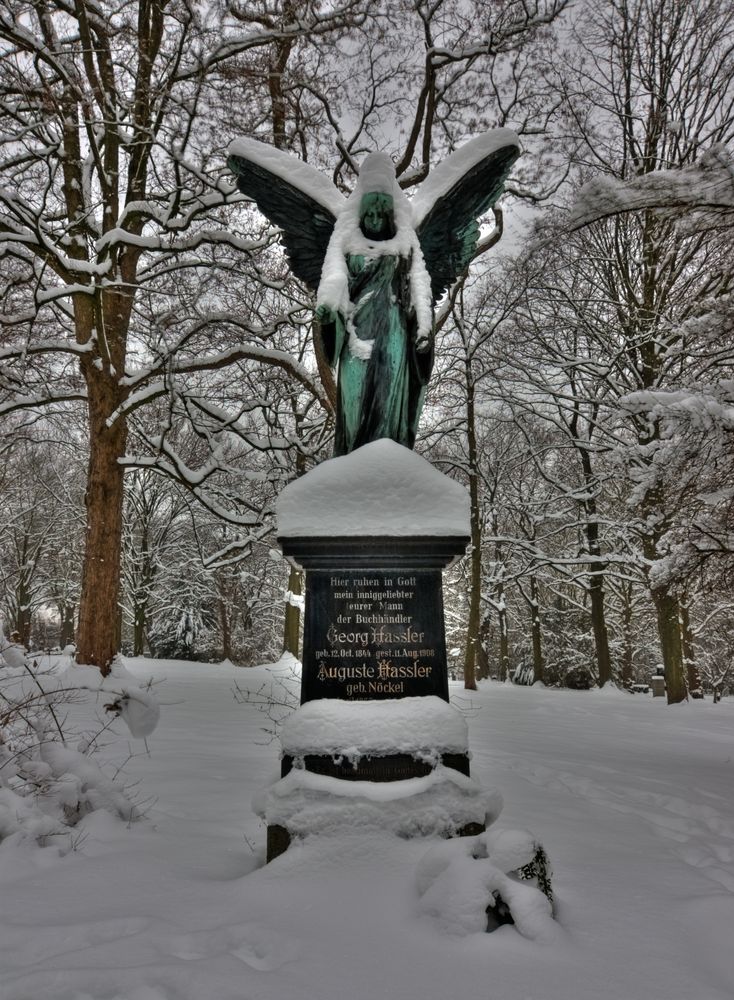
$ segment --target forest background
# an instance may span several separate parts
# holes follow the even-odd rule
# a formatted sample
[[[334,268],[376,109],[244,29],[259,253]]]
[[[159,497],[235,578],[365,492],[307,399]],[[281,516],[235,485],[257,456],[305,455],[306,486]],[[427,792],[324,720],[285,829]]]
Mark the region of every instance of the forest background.
[[[273,504],[284,484],[330,456],[335,395],[333,375],[312,349],[310,296],[291,276],[276,233],[236,189],[224,161],[229,141],[248,134],[311,162],[348,193],[365,152],[387,150],[408,194],[449,151],[488,128],[516,129],[524,148],[498,208],[483,227],[477,259],[437,312],[436,361],[416,450],[470,489],[472,545],[445,586],[451,663],[471,688],[482,675],[579,686],[612,681],[629,687],[662,666],[671,703],[704,689],[718,694],[732,678],[734,658],[734,355],[732,285],[734,273],[734,7],[731,2],[671,0],[491,0],[479,2],[257,0],[253,2],[0,1],[0,415],[0,615],[37,650],[77,642],[77,659],[107,672],[116,652],[254,664],[297,649],[302,583],[278,556]]]

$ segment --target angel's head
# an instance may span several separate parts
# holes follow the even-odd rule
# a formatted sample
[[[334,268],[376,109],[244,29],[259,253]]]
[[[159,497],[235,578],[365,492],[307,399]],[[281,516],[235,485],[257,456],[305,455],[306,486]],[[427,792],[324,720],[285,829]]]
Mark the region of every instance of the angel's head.
[[[379,192],[370,192],[362,196],[360,203],[360,227],[364,235],[370,240],[385,240],[393,238],[396,232],[393,198],[390,194]]]

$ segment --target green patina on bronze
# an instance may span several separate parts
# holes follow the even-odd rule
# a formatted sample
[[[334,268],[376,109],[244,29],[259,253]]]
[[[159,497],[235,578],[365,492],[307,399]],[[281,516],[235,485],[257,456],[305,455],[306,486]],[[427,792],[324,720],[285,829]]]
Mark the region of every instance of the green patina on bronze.
[[[345,317],[322,308],[317,312],[325,352],[330,364],[340,364],[334,455],[346,454],[373,440],[389,438],[409,448],[413,447],[424,396],[432,364],[430,345],[421,354],[415,346],[415,315],[409,290],[410,260],[397,254],[384,254],[373,258],[352,254],[347,257],[348,287],[352,308],[349,334]],[[377,192],[365,194],[360,203],[360,221],[363,234],[375,243],[395,236],[392,195]]]
[[[432,338],[423,331],[418,342],[416,311],[411,292],[412,254],[379,253],[379,244],[396,236],[393,196],[384,190],[365,191],[358,202],[361,232],[373,246],[375,254],[347,254],[345,261],[349,302],[348,316],[321,305],[316,314],[316,330],[329,364],[339,369],[334,454],[343,455],[384,436],[412,449],[433,361]],[[477,219],[493,205],[502,192],[504,181],[520,151],[515,140],[497,146],[468,168],[428,210],[415,231],[430,282],[430,305],[434,305],[470,263],[480,234]],[[269,149],[267,157],[248,153],[261,145],[250,141],[249,147],[230,156],[227,162],[237,177],[239,189],[254,198],[261,211],[283,231],[283,241],[295,275],[317,292],[325,258],[334,232],[336,216],[299,184],[298,175],[286,181],[288,156]],[[274,158],[283,170],[274,174],[268,165]]]

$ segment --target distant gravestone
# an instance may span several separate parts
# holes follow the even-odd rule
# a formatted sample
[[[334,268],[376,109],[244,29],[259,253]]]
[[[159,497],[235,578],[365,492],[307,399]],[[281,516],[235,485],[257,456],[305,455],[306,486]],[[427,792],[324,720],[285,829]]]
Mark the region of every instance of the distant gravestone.
[[[652,696],[655,697],[664,697],[666,692],[666,687],[664,675],[662,668],[657,668],[655,675],[651,678]]]

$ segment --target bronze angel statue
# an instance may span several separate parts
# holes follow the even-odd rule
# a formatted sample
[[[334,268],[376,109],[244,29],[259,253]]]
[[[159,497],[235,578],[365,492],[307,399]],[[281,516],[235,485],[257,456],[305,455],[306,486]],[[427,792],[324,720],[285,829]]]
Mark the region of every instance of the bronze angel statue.
[[[249,138],[236,141],[230,145],[228,163],[242,192],[253,198],[261,212],[282,230],[283,242],[294,274],[316,293],[316,332],[331,367],[338,367],[338,390],[334,455],[343,455],[384,436],[412,449],[433,361],[433,310],[437,302],[469,264],[479,237],[478,219],[498,200],[511,166],[519,154],[518,138],[508,129],[498,129],[474,139],[448,157],[430,175],[410,201],[398,184],[392,160],[383,153],[370,153],[362,163],[354,192],[346,199],[321,172],[290,155]]]

